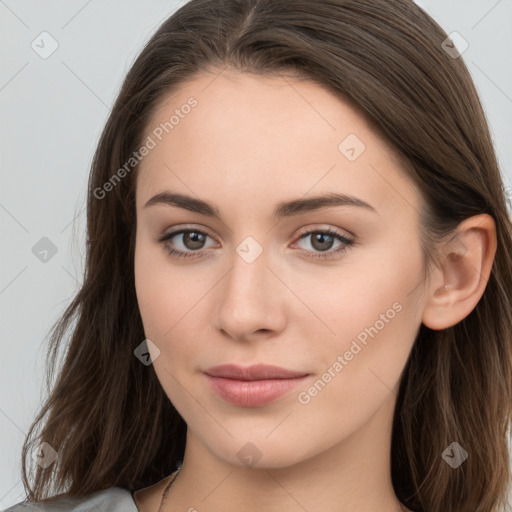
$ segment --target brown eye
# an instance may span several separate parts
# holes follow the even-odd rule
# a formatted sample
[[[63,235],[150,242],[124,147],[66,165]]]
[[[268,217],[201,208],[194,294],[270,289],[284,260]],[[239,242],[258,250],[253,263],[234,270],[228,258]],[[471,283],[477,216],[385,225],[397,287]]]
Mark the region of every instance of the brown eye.
[[[183,237],[182,240],[184,245],[188,248],[192,250],[196,250],[202,248],[205,242],[205,236],[203,233],[195,231],[188,231],[182,233]]]
[[[334,242],[334,238],[332,235],[326,234],[322,232],[316,232],[311,235],[311,246],[320,251],[324,251],[330,249]]]
[[[326,230],[312,230],[300,236],[299,240],[310,239],[310,245],[313,250],[309,250],[306,252],[310,253],[310,257],[328,259],[338,257],[350,247],[355,242],[347,238],[341,234],[329,229]],[[340,242],[339,246],[334,250],[330,251],[336,239]]]
[[[159,243],[163,244],[167,252],[173,256],[182,257],[193,257],[201,255],[201,250],[205,247],[206,239],[211,237],[202,231],[189,229],[183,229],[181,230],[166,234],[157,240]]]

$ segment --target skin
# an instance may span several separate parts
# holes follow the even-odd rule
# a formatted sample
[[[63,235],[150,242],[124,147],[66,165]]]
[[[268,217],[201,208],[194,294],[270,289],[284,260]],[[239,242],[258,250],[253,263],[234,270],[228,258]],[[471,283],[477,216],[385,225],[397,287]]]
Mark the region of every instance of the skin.
[[[484,291],[496,249],[495,225],[491,217],[482,214],[462,222],[460,235],[445,250],[444,262],[425,279],[418,229],[421,194],[401,168],[393,152],[350,104],[311,82],[282,77],[266,77],[230,71],[201,75],[164,99],[148,126],[147,136],[193,95],[199,104],[145,156],[138,169],[136,193],[137,226],[135,260],[136,291],[146,336],[161,350],[152,364],[165,392],[189,426],[183,468],[170,488],[163,511],[321,511],[395,512],[401,510],[393,490],[389,463],[392,419],[400,378],[421,323],[438,330],[456,324],[472,311]],[[268,405],[252,408],[228,404],[211,390],[202,371],[212,366],[230,362],[244,365],[266,363],[311,373],[306,384]],[[373,206],[377,212],[354,206],[332,206],[275,221],[270,216],[278,202],[334,191],[358,197]],[[397,303],[402,307],[354,357],[307,404],[299,403],[298,392],[308,390],[351,346],[352,341]],[[166,204],[143,207],[149,198],[167,189],[211,202],[220,210],[221,220]],[[322,252],[312,235],[299,239],[307,230],[329,228],[356,242],[331,261],[313,257]],[[202,247],[179,234],[166,244],[185,252],[203,251],[199,257],[175,258],[155,238],[184,227],[207,234]],[[140,511],[157,511],[167,479],[134,495]],[[367,148],[352,162],[337,147],[350,134],[356,134]],[[235,250],[248,235],[254,238],[264,251],[249,264]],[[236,454],[250,441],[262,456],[253,467],[246,466]],[[327,251],[332,253],[344,244],[335,237]]]

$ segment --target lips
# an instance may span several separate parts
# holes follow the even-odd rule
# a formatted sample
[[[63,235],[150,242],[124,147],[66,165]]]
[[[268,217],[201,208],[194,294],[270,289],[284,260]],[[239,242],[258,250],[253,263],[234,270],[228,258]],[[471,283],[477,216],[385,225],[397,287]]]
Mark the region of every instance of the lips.
[[[254,365],[246,368],[229,364],[212,367],[204,372],[211,390],[217,394],[223,400],[234,405],[246,407],[256,407],[265,405],[275,401],[299,385],[303,383],[309,374],[304,372],[290,370],[272,365]]]
[[[288,379],[302,377],[308,374],[308,372],[304,372],[289,370],[281,367],[270,365],[260,364],[247,367],[243,367],[232,364],[225,364],[210,368],[204,372],[209,375],[215,377],[220,377],[232,379],[249,381],[254,380],[281,379]]]

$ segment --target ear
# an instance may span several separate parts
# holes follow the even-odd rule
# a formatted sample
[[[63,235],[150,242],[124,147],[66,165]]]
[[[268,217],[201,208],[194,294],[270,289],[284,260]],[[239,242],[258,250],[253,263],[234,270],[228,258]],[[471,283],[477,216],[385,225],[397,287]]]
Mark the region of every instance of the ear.
[[[446,245],[442,252],[441,264],[433,270],[430,276],[427,296],[422,317],[423,324],[431,329],[438,330],[447,328],[456,324],[466,317],[476,306],[483,294],[489,278],[497,246],[495,221],[489,214],[481,214],[464,220],[457,226],[457,234]]]

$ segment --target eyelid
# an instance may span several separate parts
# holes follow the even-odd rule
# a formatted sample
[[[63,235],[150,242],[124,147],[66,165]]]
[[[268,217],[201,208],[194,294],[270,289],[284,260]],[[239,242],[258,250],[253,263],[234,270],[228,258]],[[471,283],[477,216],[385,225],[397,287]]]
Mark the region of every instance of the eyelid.
[[[157,241],[163,236],[183,230],[193,230],[202,231],[210,237],[217,241],[216,237],[212,235],[208,228],[194,224],[178,224],[177,226],[173,226],[170,230],[162,235],[156,235],[155,241]],[[296,236],[298,238],[303,235],[312,231],[336,230],[341,230],[348,234],[348,237],[355,238],[355,234],[346,229],[335,227],[329,224],[325,224],[320,223],[312,226],[314,227],[308,226],[300,229],[299,232]]]
[[[310,251],[298,248],[299,252],[310,254],[309,258],[316,259],[335,260],[350,248],[356,244],[356,237],[351,233],[348,237],[338,231],[342,228],[334,228],[329,225],[324,225],[324,227],[306,227],[300,230],[294,239],[292,246],[296,244],[306,237],[318,232],[322,233],[326,233],[330,236],[338,239],[342,247],[334,250],[328,250],[324,252]],[[187,232],[198,232],[205,235],[213,240],[218,244],[216,237],[212,236],[207,228],[199,227],[188,225],[174,226],[172,230],[156,237],[154,241],[165,246],[170,240],[176,236],[182,235]],[[196,251],[189,250],[185,251],[178,249],[171,249],[167,248],[167,251],[179,257],[203,257],[205,252],[209,252],[208,249],[200,249]]]
[[[157,242],[166,237],[172,234],[174,235],[178,234],[182,231],[191,230],[196,230],[202,232],[207,235],[218,243],[217,238],[210,233],[209,229],[202,226],[198,227],[195,225],[185,224],[181,225],[173,226],[171,230],[161,235],[156,235],[153,241]],[[324,224],[313,226],[314,227],[309,226],[302,228],[294,238],[299,239],[304,235],[316,231],[335,231],[337,236],[341,236],[353,240],[356,235],[345,229],[342,230],[348,235],[348,237],[341,233],[337,232],[343,228],[334,227]]]
[[[152,239],[156,242],[160,242],[164,239],[181,234],[187,231],[195,231],[203,233],[218,243],[218,241],[215,236],[212,235],[208,229],[202,226],[200,227],[184,224],[186,225],[181,225],[173,226],[170,230],[165,232],[162,234],[158,234]]]
[[[321,232],[326,231],[330,231],[336,234],[336,236],[341,236],[348,239],[353,240],[355,239],[355,235],[349,231],[345,229],[340,228],[325,224],[318,225],[313,225],[313,227],[308,226],[300,230],[296,238],[300,238],[303,235],[308,233],[320,231]]]

